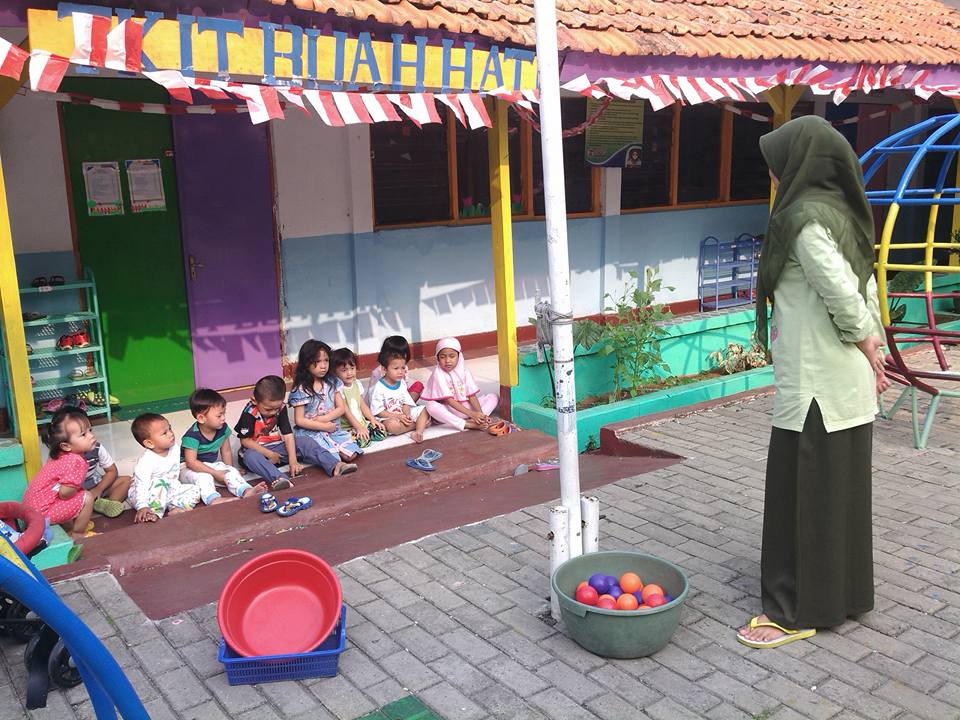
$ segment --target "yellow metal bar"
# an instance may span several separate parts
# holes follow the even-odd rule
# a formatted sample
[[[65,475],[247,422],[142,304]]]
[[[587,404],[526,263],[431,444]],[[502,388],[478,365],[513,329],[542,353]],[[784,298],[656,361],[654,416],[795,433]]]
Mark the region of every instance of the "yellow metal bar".
[[[960,266],[932,265],[902,264],[898,264],[890,263],[885,266],[889,270],[940,273],[949,273],[956,274],[960,273]],[[880,267],[878,262],[877,267]]]
[[[501,387],[510,387],[518,385],[518,366],[513,257],[507,104],[500,100],[493,100],[491,116],[493,126],[488,132],[488,161],[490,185],[491,221],[497,324],[497,339],[500,380]]]
[[[939,204],[932,204],[930,207],[927,230],[925,238],[925,247],[924,262],[925,266],[933,266],[934,238],[939,208]],[[932,273],[929,271],[924,271],[924,288],[926,292],[932,292]],[[934,193],[933,200],[940,199],[941,193]]]
[[[9,376],[13,399],[13,410],[25,461],[25,467],[28,479],[40,469],[40,455],[36,413],[33,399],[18,283],[3,171],[0,160],[0,311],[6,343],[6,354],[9,365]]]
[[[882,322],[884,326],[890,326],[890,319],[887,292],[887,271],[893,268],[888,264],[890,248],[890,242],[900,207],[898,203],[892,203],[889,208],[881,236],[881,244],[877,266],[877,279],[879,302]],[[918,268],[907,266],[914,270]]]
[[[936,249],[942,249],[957,248],[957,243],[941,243],[935,242],[930,244],[923,242],[925,243],[890,243],[890,250],[921,249],[925,249],[928,247],[932,247]],[[879,244],[875,244],[873,249],[877,250],[881,247]]]

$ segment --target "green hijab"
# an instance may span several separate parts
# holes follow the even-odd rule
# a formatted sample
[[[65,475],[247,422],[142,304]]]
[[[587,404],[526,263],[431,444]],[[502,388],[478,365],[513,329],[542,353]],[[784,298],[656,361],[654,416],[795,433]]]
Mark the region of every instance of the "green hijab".
[[[865,195],[862,171],[857,157],[847,140],[824,119],[816,116],[802,116],[759,138],[760,149],[770,169],[779,180],[758,267],[756,327],[758,342],[768,348],[767,301],[773,302],[774,291],[796,238],[808,222],[817,221],[829,230],[859,280],[859,292],[867,299],[866,285],[873,271],[874,255],[874,229],[873,216]]]

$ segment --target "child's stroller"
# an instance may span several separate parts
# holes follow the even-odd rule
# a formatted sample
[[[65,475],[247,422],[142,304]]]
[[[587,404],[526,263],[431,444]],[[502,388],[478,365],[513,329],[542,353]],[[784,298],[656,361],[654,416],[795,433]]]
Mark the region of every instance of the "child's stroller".
[[[50,681],[64,688],[74,687],[82,681],[80,674],[60,636],[37,616],[23,603],[0,589],[0,636],[6,635],[25,643],[24,660],[29,674],[26,697],[27,708],[32,709],[45,707]],[[9,502],[0,502],[0,534],[5,535],[26,557],[31,557],[47,546],[49,529],[44,519],[38,512],[19,503]]]

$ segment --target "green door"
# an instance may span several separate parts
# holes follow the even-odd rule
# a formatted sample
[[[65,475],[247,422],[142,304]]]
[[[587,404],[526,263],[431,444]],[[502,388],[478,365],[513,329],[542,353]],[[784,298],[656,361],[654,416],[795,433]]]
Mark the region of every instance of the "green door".
[[[66,104],[63,115],[77,239],[81,262],[94,270],[103,322],[107,369],[111,392],[126,406],[189,395],[195,384],[186,295],[170,116],[116,111]],[[119,165],[124,211],[122,215],[92,216],[88,213],[83,162],[115,162]],[[160,159],[166,210],[132,214],[124,160]],[[63,90],[104,98],[157,103],[169,102],[165,90],[148,81],[86,78],[69,78],[64,81]]]

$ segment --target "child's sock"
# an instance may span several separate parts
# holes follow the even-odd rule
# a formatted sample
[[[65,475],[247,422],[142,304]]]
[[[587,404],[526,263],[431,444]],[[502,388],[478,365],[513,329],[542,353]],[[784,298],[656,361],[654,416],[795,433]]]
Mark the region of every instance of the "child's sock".
[[[217,491],[206,496],[202,500],[205,505],[209,505],[213,503],[213,502],[221,497]]]

